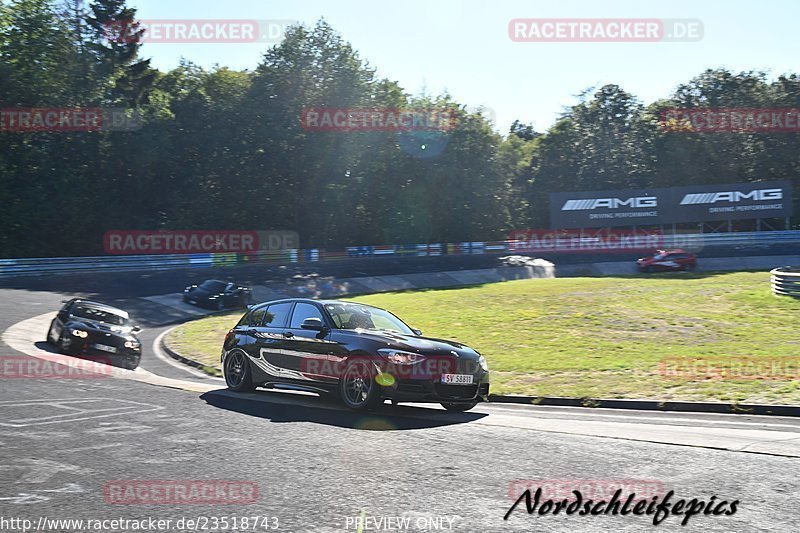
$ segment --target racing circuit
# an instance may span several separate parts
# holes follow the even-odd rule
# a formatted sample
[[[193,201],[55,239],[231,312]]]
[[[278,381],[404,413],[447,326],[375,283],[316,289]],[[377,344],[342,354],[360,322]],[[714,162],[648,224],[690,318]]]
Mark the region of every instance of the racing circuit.
[[[106,273],[3,279],[0,300],[3,358],[25,356],[47,360],[60,359],[44,341],[48,323],[64,298],[81,294],[127,309],[142,327],[143,360],[136,371],[115,368],[96,379],[5,379],[0,394],[0,442],[4,458],[0,514],[34,520],[111,518],[180,520],[243,515],[273,518],[278,531],[349,531],[384,530],[388,517],[410,520],[409,530],[494,531],[574,531],[576,517],[528,515],[522,504],[504,521],[522,486],[556,480],[592,485],[616,480],[652,484],[687,498],[740,501],[735,516],[693,516],[683,528],[678,517],[670,517],[658,526],[661,530],[750,531],[790,530],[798,525],[766,509],[794,506],[793,486],[800,456],[800,424],[795,418],[487,404],[461,414],[426,405],[385,406],[365,415],[353,413],[324,398],[305,394],[268,391],[240,394],[227,391],[223,382],[173,361],[159,348],[159,338],[171,327],[201,313],[179,301],[173,292],[190,280],[221,273],[276,283],[290,275],[312,273],[334,277],[414,274],[503,267],[496,254],[424,258],[381,258],[284,266],[236,267],[227,270]],[[107,484],[125,479],[174,480],[214,479],[247,481],[258,486],[258,498],[246,504],[168,505],[109,503]],[[652,525],[648,516],[595,516],[580,523],[582,531],[640,531]],[[758,256],[798,254],[799,248],[760,249]],[[714,250],[717,260],[740,255],[739,249]],[[76,524],[58,527],[48,521],[50,532],[79,530]],[[568,257],[549,258],[568,269]],[[743,471],[759,473],[751,478],[742,476]]]

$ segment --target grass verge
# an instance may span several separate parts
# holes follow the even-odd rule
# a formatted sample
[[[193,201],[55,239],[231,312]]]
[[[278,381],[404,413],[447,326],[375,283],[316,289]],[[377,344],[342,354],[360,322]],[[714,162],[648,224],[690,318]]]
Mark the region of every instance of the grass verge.
[[[354,300],[389,309],[428,336],[458,340],[480,351],[487,359],[493,372],[492,393],[550,396],[799,404],[800,396],[798,369],[800,346],[797,323],[800,301],[770,295],[768,273],[738,273],[710,274],[664,274],[649,276],[524,280],[455,289],[413,291],[362,296]],[[222,338],[242,314],[238,312],[194,321],[175,329],[167,340],[174,350],[217,368]]]

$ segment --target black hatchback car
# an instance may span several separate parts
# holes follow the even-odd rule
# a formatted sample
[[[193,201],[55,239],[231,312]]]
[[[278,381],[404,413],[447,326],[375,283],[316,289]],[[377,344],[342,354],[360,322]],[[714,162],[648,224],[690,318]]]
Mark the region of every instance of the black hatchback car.
[[[101,356],[128,369],[135,369],[139,365],[141,357],[141,341],[134,335],[140,331],[139,327],[132,324],[126,311],[102,303],[79,299],[67,300],[50,324],[47,335],[47,340],[58,348],[61,353],[82,356]]]
[[[440,402],[447,410],[464,411],[489,398],[489,373],[486,361],[477,351],[457,342],[423,337],[420,331],[412,329],[392,313],[379,308],[351,302],[302,299],[285,299],[260,304],[250,309],[226,336],[220,357],[227,386],[234,391],[248,391],[258,387],[299,389],[312,392],[337,394],[346,406],[355,410],[366,410],[389,399],[394,402]]]

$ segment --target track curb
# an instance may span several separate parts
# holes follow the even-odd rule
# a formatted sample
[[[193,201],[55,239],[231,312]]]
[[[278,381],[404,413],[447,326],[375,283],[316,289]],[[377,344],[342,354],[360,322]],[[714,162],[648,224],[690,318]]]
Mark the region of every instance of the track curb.
[[[580,398],[523,396],[508,395],[490,395],[489,403],[502,403],[528,405],[573,407],[659,411],[712,413],[762,415],[796,417],[800,416],[800,406],[782,405],[748,404],[705,402],[673,401],[644,400],[640,399],[604,399]]]
[[[178,324],[168,329],[160,336],[159,347],[170,357],[186,365],[202,371],[209,366],[198,361],[183,355],[171,348],[166,340],[171,332],[185,323],[182,324]],[[210,373],[207,377],[214,377]]]

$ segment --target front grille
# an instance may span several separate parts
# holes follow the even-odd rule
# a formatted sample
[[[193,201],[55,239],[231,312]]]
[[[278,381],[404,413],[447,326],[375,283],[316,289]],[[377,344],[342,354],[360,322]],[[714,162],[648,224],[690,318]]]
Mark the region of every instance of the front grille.
[[[397,387],[397,391],[403,393],[425,393],[425,388],[423,384],[416,383],[400,382],[398,380]]]
[[[435,385],[437,395],[444,398],[456,399],[459,398],[470,399],[475,397],[478,389],[478,385],[462,385],[440,384]]]

